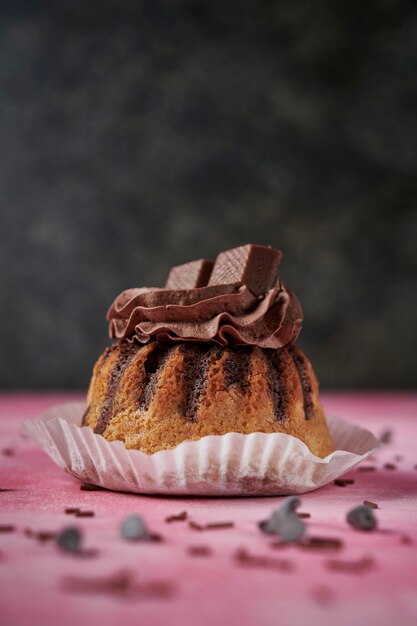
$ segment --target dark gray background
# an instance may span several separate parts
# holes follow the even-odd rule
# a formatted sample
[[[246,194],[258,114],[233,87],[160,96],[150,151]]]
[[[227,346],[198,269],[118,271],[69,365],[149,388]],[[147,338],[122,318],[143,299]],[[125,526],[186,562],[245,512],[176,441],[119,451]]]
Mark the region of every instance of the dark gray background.
[[[306,1],[166,2],[67,1],[37,2],[0,2],[0,92],[1,320],[0,385],[4,388],[86,387],[95,358],[107,342],[105,311],[115,295],[125,287],[163,285],[169,266],[251,241],[276,246],[285,251],[281,277],[298,293],[306,317],[300,343],[314,363],[323,387],[414,387],[416,380],[417,231],[416,208],[416,64],[417,18],[413,2]]]

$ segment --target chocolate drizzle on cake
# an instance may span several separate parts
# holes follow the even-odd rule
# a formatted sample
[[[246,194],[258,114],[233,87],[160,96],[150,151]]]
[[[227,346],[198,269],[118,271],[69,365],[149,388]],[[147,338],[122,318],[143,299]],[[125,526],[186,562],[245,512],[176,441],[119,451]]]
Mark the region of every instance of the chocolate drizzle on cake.
[[[210,350],[205,346],[197,344],[185,344],[181,346],[184,357],[183,373],[184,387],[181,412],[185,419],[191,421],[195,421],[200,399],[207,382],[207,375],[209,364],[214,361],[219,359],[221,355],[221,350],[216,348]]]
[[[286,418],[287,403],[288,399],[283,377],[285,369],[285,356],[284,351],[278,350],[267,350],[266,354],[268,362],[268,380],[273,407],[274,413],[277,419],[280,421]]]
[[[153,396],[156,390],[159,375],[171,350],[173,349],[172,345],[161,343],[155,343],[154,347],[151,352],[147,355],[144,365],[145,372],[145,376],[142,389],[143,389],[141,397],[139,400],[141,409],[146,410],[148,409],[152,401]]]
[[[313,396],[313,392],[308,369],[307,362],[303,354],[294,346],[289,346],[288,351],[296,368],[300,379],[303,395],[303,400],[305,419],[307,420],[311,419],[314,413],[314,407],[312,398]]]
[[[246,391],[249,383],[250,365],[251,357],[253,352],[251,348],[248,349],[245,348],[241,349],[235,349],[235,351],[228,351],[225,360],[223,361],[224,375],[224,380],[225,388],[236,387],[242,394]]]
[[[137,353],[138,348],[137,344],[126,343],[119,344],[120,350],[119,356],[110,373],[106,396],[101,409],[94,432],[98,434],[103,434],[105,431],[112,417],[113,405],[119,382],[125,370],[128,366],[133,358]]]

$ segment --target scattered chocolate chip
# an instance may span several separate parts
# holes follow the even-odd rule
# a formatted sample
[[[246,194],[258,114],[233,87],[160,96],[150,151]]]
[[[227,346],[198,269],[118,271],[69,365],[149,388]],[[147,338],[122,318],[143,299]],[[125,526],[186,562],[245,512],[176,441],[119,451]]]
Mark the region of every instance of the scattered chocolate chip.
[[[307,512],[297,512],[297,516],[301,519],[311,518],[311,514]]]
[[[338,538],[324,537],[317,537],[313,536],[308,538],[299,544],[301,548],[312,549],[337,550],[342,549],[344,545],[342,540]]]
[[[81,553],[82,536],[81,532],[78,528],[70,527],[63,530],[58,534],[57,541],[58,546],[63,550],[68,552],[75,553]]]
[[[87,483],[84,483],[80,485],[80,490],[87,491],[102,491],[105,489],[104,488],[100,486]]]
[[[87,511],[79,510],[75,512],[75,516],[78,517],[94,517],[95,515],[94,511]]]
[[[303,536],[305,529],[305,525],[297,515],[296,510],[299,506],[301,502],[299,498],[292,496],[284,500],[280,508],[275,511],[269,519],[259,522],[258,525],[261,531],[268,534],[275,534],[279,536],[283,542],[290,542],[299,541]]]
[[[271,569],[275,569],[281,571],[286,571],[288,572],[293,570],[293,566],[292,562],[286,559],[282,559],[266,556],[251,555],[246,549],[241,548],[236,551],[234,558],[236,562],[243,566],[256,567]]]
[[[383,444],[387,444],[391,443],[392,439],[392,431],[388,429],[382,432],[379,438],[380,442]]]
[[[385,463],[384,466],[385,469],[390,470],[396,470],[397,468],[397,466],[395,464],[391,463]]]
[[[169,523],[177,521],[184,521],[187,519],[187,515],[188,516],[186,511],[184,511],[180,513],[180,514],[168,516],[165,520],[168,524]]]
[[[3,456],[13,456],[15,454],[15,450],[11,448],[3,448],[2,451]]]
[[[15,526],[11,525],[0,525],[0,533],[10,533],[15,531],[16,530]]]
[[[68,507],[65,509],[65,513],[68,514],[75,514],[79,512],[81,510],[77,507]]]
[[[125,519],[122,523],[120,527],[120,531],[123,538],[129,541],[145,540],[149,540],[151,538],[149,533],[142,518],[138,515],[132,514]]]
[[[346,518],[349,525],[356,529],[369,531],[375,529],[377,524],[377,521],[372,509],[367,506],[363,505],[359,505],[349,511]]]
[[[208,546],[200,545],[197,545],[193,546],[189,546],[187,549],[187,553],[193,556],[208,556],[212,554],[212,549]]]
[[[367,472],[371,471],[375,471],[376,469],[376,467],[374,466],[359,466],[358,469],[358,471]]]
[[[371,501],[365,500],[364,499],[363,504],[366,506],[372,509],[378,509],[379,507],[379,505],[378,504]]]
[[[358,560],[346,561],[333,559],[326,562],[326,566],[333,571],[351,573],[362,573],[367,571],[373,567],[375,563],[373,557],[364,557]]]
[[[351,484],[354,484],[354,479],[336,479],[335,481],[334,479],[334,484],[338,486],[344,487]]]

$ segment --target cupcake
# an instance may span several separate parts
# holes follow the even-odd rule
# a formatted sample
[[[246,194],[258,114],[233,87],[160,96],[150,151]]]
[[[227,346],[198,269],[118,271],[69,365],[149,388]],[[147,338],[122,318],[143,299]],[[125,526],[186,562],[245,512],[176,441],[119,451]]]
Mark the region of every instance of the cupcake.
[[[172,267],[164,288],[137,288],[124,291],[115,300],[107,313],[110,335],[115,341],[99,358],[95,364],[87,398],[87,408],[82,422],[109,441],[120,440],[127,449],[137,449],[149,454],[174,448],[184,441],[194,441],[208,435],[223,435],[227,433],[284,433],[302,440],[313,454],[323,458],[334,450],[319,397],[318,384],[313,368],[301,350],[294,345],[301,329],[302,311],[295,294],[283,285],[277,274],[283,253],[270,247],[250,244],[219,253],[214,261],[203,259]]]

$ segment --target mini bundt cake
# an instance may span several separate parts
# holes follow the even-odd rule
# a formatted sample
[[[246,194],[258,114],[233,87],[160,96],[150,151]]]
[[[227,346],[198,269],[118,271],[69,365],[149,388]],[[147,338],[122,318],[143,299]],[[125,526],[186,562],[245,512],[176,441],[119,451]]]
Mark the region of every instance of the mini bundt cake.
[[[88,395],[88,406],[83,423],[110,441],[122,440],[127,448],[136,448],[148,453],[175,447],[184,440],[195,440],[207,435],[221,435],[232,431],[247,434],[254,432],[274,433],[281,432],[293,435],[304,441],[314,454],[323,458],[332,451],[332,444],[318,397],[318,384],[310,363],[301,351],[294,346],[275,350],[249,346],[232,349],[197,343],[161,343],[154,341],[144,345],[122,341],[105,351],[96,363]]]
[[[100,356],[95,366],[87,397],[87,408],[82,423],[110,441],[119,440],[127,447],[150,453],[175,447],[183,441],[199,439],[207,435],[222,435],[232,431],[247,434],[254,432],[290,434],[302,440],[316,456],[324,457],[334,450],[318,395],[318,384],[310,362],[294,343],[301,329],[302,311],[296,295],[278,279],[278,267],[283,253],[270,247],[249,244],[223,252],[213,261],[203,259],[172,268],[164,288],[129,289],[118,296],[108,311],[110,335],[117,342]]]

